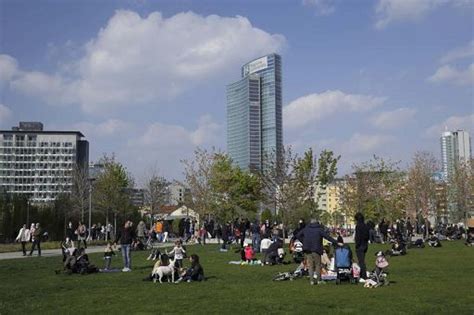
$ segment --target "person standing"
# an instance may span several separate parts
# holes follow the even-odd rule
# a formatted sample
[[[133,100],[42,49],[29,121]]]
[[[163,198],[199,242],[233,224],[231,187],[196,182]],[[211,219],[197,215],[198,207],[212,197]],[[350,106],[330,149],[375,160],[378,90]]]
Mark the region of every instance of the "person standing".
[[[260,244],[261,240],[260,231],[260,226],[257,220],[253,224],[251,224],[252,242],[252,246],[254,250],[256,253],[260,252]]]
[[[29,256],[32,256],[33,253],[35,248],[37,248],[38,252],[38,257],[42,256],[41,255],[41,249],[40,245],[41,241],[41,234],[42,230],[39,223],[37,223],[35,227],[34,231],[32,235],[32,246]]]
[[[86,230],[86,225],[81,222],[80,221],[76,230],[77,237],[78,243],[77,248],[81,248],[81,242],[85,243],[84,244],[84,248],[87,248],[86,237],[87,239]]]
[[[305,258],[309,268],[310,284],[313,285],[315,284],[314,278],[314,274],[316,271],[317,279],[317,283],[322,284],[324,283],[321,278],[321,257],[323,253],[323,237],[334,244],[338,244],[335,239],[328,235],[326,231],[322,225],[320,225],[316,219],[311,219],[310,223],[297,234],[296,238],[303,241],[303,251],[305,254]]]
[[[120,241],[122,257],[123,257],[124,267],[121,272],[131,272],[131,258],[130,251],[132,242],[135,238],[135,234],[132,225],[133,225],[131,221],[126,221],[123,228],[118,232],[114,244],[115,246],[119,240]]]
[[[368,226],[364,223],[364,216],[359,211],[355,216],[356,225],[355,238],[355,244],[356,252],[360,269],[360,282],[364,283],[367,277],[367,273],[365,261],[365,256],[368,249],[369,235],[369,230]]]
[[[26,256],[26,244],[30,239],[30,232],[26,225],[27,224],[23,224],[22,228],[20,229],[17,238],[16,236],[16,241],[17,241],[21,242],[22,248],[23,256]]]

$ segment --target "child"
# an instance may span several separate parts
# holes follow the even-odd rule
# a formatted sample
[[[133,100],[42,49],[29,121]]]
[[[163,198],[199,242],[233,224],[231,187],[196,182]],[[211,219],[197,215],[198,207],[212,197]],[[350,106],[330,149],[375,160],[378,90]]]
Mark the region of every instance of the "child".
[[[255,253],[251,245],[249,244],[245,244],[246,246],[244,250],[245,258],[245,259],[247,263],[251,263],[251,262],[255,261]]]
[[[183,248],[180,240],[178,240],[175,242],[175,246],[171,252],[167,254],[170,256],[174,255],[175,261],[175,267],[178,268],[182,268],[183,266],[183,261],[184,255],[186,252],[184,248]]]
[[[384,269],[388,267],[389,264],[383,252],[379,250],[376,254],[376,259],[375,263],[376,267],[374,273],[373,273],[371,278],[365,282],[364,287],[369,288],[377,287],[386,284],[388,284],[388,281],[384,278],[386,277],[383,273]]]
[[[104,252],[105,268],[103,269],[107,270],[111,269],[110,268],[112,257],[113,256],[115,255],[115,252],[114,252],[110,242],[108,242]]]

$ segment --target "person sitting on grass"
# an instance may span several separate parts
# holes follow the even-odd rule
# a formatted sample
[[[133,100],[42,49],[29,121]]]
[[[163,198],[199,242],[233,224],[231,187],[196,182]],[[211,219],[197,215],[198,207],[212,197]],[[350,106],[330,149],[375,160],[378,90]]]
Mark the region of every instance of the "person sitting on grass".
[[[264,261],[266,265],[273,265],[278,264],[283,262],[284,253],[283,246],[283,242],[279,237],[275,242],[270,245],[266,251]]]
[[[428,245],[431,247],[441,247],[441,243],[438,237],[433,233],[431,233],[431,235],[428,239]]]
[[[187,269],[177,281],[177,283],[182,282],[202,281],[205,280],[204,275],[204,271],[199,261],[199,256],[193,253],[190,257],[191,267]]]
[[[75,266],[76,272],[82,274],[86,274],[98,272],[98,268],[90,263],[89,258],[85,251],[85,248],[80,248],[78,254],[79,252]]]
[[[245,261],[248,263],[252,263],[255,261],[256,261],[255,255],[255,251],[253,249],[251,244],[244,244],[245,248],[244,251]]]
[[[402,240],[398,239],[392,244],[392,247],[390,251],[388,251],[388,254],[391,256],[402,256],[407,254],[406,246],[404,242]]]
[[[76,250],[74,244],[74,242],[68,237],[66,237],[65,242],[64,240],[61,244],[61,246],[63,257],[63,264],[69,256],[73,255],[74,251]]]

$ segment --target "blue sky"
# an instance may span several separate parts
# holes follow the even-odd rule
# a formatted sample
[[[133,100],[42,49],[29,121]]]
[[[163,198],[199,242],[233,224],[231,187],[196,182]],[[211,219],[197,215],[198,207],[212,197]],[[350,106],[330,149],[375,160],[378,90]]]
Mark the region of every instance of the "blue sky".
[[[447,126],[451,129],[459,128],[474,132],[474,40],[473,36],[474,2],[469,0],[370,0],[352,1],[330,0],[278,1],[152,1],[143,0],[103,1],[12,1],[0,0],[0,127],[7,130],[21,120],[41,120],[47,129],[81,130],[90,142],[92,161],[106,153],[115,153],[140,183],[152,168],[171,178],[180,178],[182,173],[181,159],[190,157],[195,146],[225,148],[226,110],[225,85],[239,79],[241,65],[265,53],[278,52],[283,58],[284,142],[299,152],[311,146],[317,151],[329,148],[342,155],[340,174],[350,171],[350,164],[366,160],[375,154],[401,161],[405,166],[416,150],[427,150],[439,157],[439,133]]]

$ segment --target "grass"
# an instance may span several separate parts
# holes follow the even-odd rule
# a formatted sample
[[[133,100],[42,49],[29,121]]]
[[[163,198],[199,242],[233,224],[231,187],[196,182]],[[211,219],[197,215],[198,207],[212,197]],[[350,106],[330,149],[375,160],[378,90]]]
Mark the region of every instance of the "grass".
[[[231,251],[224,253],[217,252],[217,245],[197,246],[188,246],[189,252],[199,254],[207,277],[213,277],[203,283],[155,284],[141,280],[151,271],[152,262],[146,260],[147,252],[133,252],[133,272],[84,275],[55,275],[54,270],[61,267],[61,257],[47,257],[0,261],[0,314],[16,314],[33,313],[40,314],[55,313],[60,314],[80,312],[109,314],[116,313],[150,314],[155,313],[186,313],[235,314],[240,313],[275,314],[280,313],[303,314],[327,313],[400,314],[474,314],[474,248],[468,248],[460,242],[444,242],[442,248],[411,249],[406,257],[391,257],[389,279],[393,282],[390,286],[367,290],[361,286],[328,284],[324,286],[310,286],[307,278],[293,281],[271,282],[273,275],[280,271],[294,270],[295,264],[269,267],[228,265],[227,261],[238,259],[238,255]],[[366,256],[370,269],[374,267],[375,250],[386,249],[387,245],[373,245]],[[102,265],[101,254],[90,254],[92,262],[98,265]],[[121,267],[121,257],[115,257],[113,263],[114,267]]]

